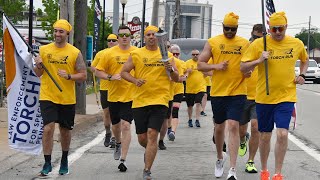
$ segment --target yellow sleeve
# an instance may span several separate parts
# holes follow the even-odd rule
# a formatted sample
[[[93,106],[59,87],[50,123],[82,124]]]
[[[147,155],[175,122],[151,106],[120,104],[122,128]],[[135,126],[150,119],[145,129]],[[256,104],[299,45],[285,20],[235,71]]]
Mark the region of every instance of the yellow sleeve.
[[[251,44],[249,46],[242,57],[241,62],[246,62],[258,59],[260,56],[257,50],[258,49],[257,46],[257,42],[260,40],[257,40],[255,41]]]
[[[103,55],[100,59],[98,65],[97,63],[96,69],[100,70],[101,71],[107,72],[108,68],[108,61],[109,63],[108,58],[110,56],[108,52],[104,52],[106,53],[103,53]]]
[[[102,55],[102,51],[99,51],[94,58],[94,59],[91,65],[92,67],[96,67],[99,62],[100,59]]]

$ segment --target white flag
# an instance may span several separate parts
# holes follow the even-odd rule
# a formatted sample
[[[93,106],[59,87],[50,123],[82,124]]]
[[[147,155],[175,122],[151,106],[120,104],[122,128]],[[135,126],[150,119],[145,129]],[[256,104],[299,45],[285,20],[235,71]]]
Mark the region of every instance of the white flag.
[[[32,67],[32,57],[25,42],[11,24],[4,14],[3,16],[3,30],[4,34],[3,36],[5,52],[6,78],[7,95],[8,105],[8,136],[9,146],[13,149],[30,154],[40,154],[42,150],[43,121],[41,116],[39,104],[40,79],[35,74]]]

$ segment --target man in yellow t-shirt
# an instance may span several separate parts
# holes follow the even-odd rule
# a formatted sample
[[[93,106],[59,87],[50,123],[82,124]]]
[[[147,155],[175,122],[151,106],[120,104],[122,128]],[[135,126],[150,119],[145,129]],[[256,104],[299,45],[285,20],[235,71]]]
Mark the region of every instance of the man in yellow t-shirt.
[[[277,130],[277,140],[275,146],[275,173],[272,179],[283,179],[281,172],[284,159],[288,143],[288,130],[294,105],[297,100],[296,91],[296,84],[305,84],[305,76],[308,66],[308,57],[304,45],[301,40],[285,35],[287,27],[287,18],[284,12],[278,12],[270,15],[270,27],[271,35],[266,37],[267,47],[267,51],[264,51],[263,39],[261,38],[254,41],[250,46],[242,59],[241,67],[241,71],[245,73],[252,71],[258,65],[258,78],[256,92],[256,109],[258,121],[258,127],[260,134],[260,155],[262,170],[260,175],[262,180],[269,179],[270,177],[267,166],[267,161],[270,149],[270,141],[275,123]],[[266,94],[265,77],[265,70],[264,61],[267,61],[269,67],[268,71],[269,87],[270,91],[269,95]],[[297,59],[300,59],[300,75],[295,78],[295,70],[294,70]]]
[[[250,77],[246,79],[247,91],[247,100],[246,100],[242,118],[240,121],[240,126],[239,130],[240,138],[240,146],[238,152],[239,156],[243,157],[246,153],[248,148],[248,141],[249,143],[249,154],[248,159],[246,165],[245,171],[249,173],[257,173],[257,169],[255,166],[254,160],[259,144],[259,137],[260,135],[258,129],[258,124],[256,110],[255,96],[256,94],[256,87],[258,75],[258,71],[256,67],[252,72]],[[252,29],[250,41],[252,42],[256,39],[263,37],[263,24],[255,24]],[[251,122],[251,136],[247,131],[249,122]]]
[[[210,100],[210,96],[211,86],[212,82],[211,81],[212,72],[210,72],[210,74],[206,76],[205,75],[206,87],[206,93],[204,93],[204,95],[202,99],[201,104],[202,112],[201,110],[200,115],[205,116],[206,116],[208,115],[204,112],[205,110],[206,105],[208,100]],[[208,62],[210,64],[214,63],[213,62],[211,58]]]
[[[230,167],[227,179],[237,179],[236,174],[236,162],[238,153],[238,149],[240,141],[239,136],[239,121],[241,120],[245,101],[246,99],[246,89],[245,78],[240,70],[240,64],[241,58],[249,45],[249,41],[236,35],[238,26],[238,22],[239,16],[231,12],[226,14],[223,23],[223,34],[209,39],[205,45],[204,49],[199,58],[198,69],[205,72],[214,70],[212,77],[211,97],[211,101],[214,117],[215,129],[214,134],[217,152],[217,161],[215,167],[215,177],[222,177],[224,169],[225,155],[223,152],[223,148],[226,122],[227,120],[229,134],[228,145],[230,156]],[[213,64],[208,64],[209,58],[213,58]]]
[[[112,125],[112,130],[114,134],[116,142],[114,153],[114,160],[121,160],[118,168],[121,172],[125,172],[127,170],[126,159],[130,144],[131,140],[131,123],[133,119],[132,108],[132,94],[135,87],[130,83],[121,78],[120,73],[124,63],[128,60],[130,53],[138,48],[130,45],[131,35],[130,28],[126,26],[120,26],[118,32],[118,37],[119,45],[111,48],[106,51],[103,55],[102,59],[96,67],[97,71],[96,72],[97,77],[109,81],[108,94],[108,98],[110,114]]]
[[[189,127],[193,127],[192,117],[193,111],[193,106],[196,105],[195,114],[195,126],[199,128],[201,127],[200,122],[200,118],[201,106],[201,102],[205,92],[206,92],[205,75],[200,71],[198,71],[197,67],[198,57],[200,53],[198,50],[194,49],[193,51],[192,49],[192,59],[187,60],[186,62],[186,66],[188,74],[189,74],[187,79],[186,80],[186,101],[188,109],[188,118],[189,116],[188,125]]]
[[[55,128],[55,123],[59,123],[60,129],[62,153],[61,163],[60,165],[59,174],[63,175],[69,173],[68,166],[68,158],[67,158],[70,146],[71,138],[71,131],[74,125],[76,97],[75,92],[75,81],[80,82],[85,81],[87,76],[86,71],[86,67],[80,50],[73,46],[67,42],[68,36],[72,28],[68,21],[61,19],[53,23],[54,33],[54,42],[44,46],[40,47],[40,55],[35,59],[36,65],[34,69],[35,73],[41,79],[40,94],[40,108],[44,126],[42,141],[43,151],[45,163],[39,175],[40,176],[47,176],[52,170],[51,157],[53,146],[53,136]],[[47,73],[44,70],[42,64],[46,67],[53,77],[61,87],[62,93],[57,89]]]
[[[145,148],[145,164],[143,172],[143,179],[151,179],[151,173],[150,171],[157,152],[157,140],[162,124],[166,118],[170,96],[170,78],[174,81],[178,81],[179,75],[172,60],[165,62],[161,61],[162,57],[159,49],[157,45],[158,41],[154,34],[160,30],[154,26],[148,26],[144,32],[146,46],[132,52],[124,66],[121,72],[121,77],[132,83],[136,86],[133,98],[132,108],[136,127],[136,132],[138,135],[138,140],[140,145]],[[134,76],[129,73],[134,69]]]
[[[110,113],[109,111],[108,92],[108,80],[101,79],[100,82],[100,100],[103,111],[104,116],[103,117],[104,124],[106,132],[104,143],[104,146],[107,147],[110,145],[111,149],[115,147],[115,139],[113,134],[110,129],[111,125]],[[96,54],[94,59],[91,65],[91,69],[95,74],[96,67],[102,58],[103,59],[104,54],[107,50],[107,49],[112,47],[118,45],[118,39],[117,35],[113,34],[110,34],[107,38],[108,44],[108,48],[105,49],[100,51]]]

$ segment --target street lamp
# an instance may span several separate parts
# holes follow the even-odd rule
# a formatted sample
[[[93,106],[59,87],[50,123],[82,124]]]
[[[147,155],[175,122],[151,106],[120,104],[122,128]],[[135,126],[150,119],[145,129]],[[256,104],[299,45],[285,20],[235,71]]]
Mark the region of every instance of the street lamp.
[[[123,9],[122,16],[122,26],[124,26],[124,12],[125,6],[127,2],[127,0],[120,0],[120,1],[122,5],[122,11]]]

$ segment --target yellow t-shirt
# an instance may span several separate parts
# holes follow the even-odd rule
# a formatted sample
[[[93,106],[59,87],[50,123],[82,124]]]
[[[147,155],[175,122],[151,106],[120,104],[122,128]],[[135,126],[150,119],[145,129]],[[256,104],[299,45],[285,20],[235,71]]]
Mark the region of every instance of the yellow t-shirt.
[[[138,79],[142,79],[146,81],[141,87],[136,87],[135,92],[133,96],[133,101],[132,108],[136,108],[143,107],[151,105],[164,105],[168,107],[168,103],[170,98],[170,79],[167,73],[163,64],[160,60],[162,60],[159,47],[156,51],[151,51],[144,47],[131,52],[132,61],[135,67],[135,73],[134,77]]]
[[[251,76],[252,77],[246,78],[247,90],[247,99],[250,100],[255,100],[256,94],[256,89],[258,77],[258,70],[259,69],[255,68],[252,73]]]
[[[60,86],[62,90],[61,93],[50,78],[48,74],[44,71],[43,75],[40,77],[41,81],[40,92],[40,100],[47,100],[57,104],[61,104],[65,105],[70,104],[76,104],[75,87],[75,82],[71,80],[67,80],[57,75],[59,69],[66,70],[68,74],[75,74],[77,73],[75,69],[76,64],[76,60],[79,54],[80,50],[73,46],[68,43],[65,47],[61,48],[56,47],[54,43],[49,43],[51,44],[45,45],[40,47],[40,55],[42,59],[43,63],[56,81]]]
[[[242,95],[246,95],[246,88],[245,79],[243,75],[240,70],[240,62],[243,55],[249,45],[249,41],[241,37],[237,36],[232,39],[228,39],[223,35],[219,35],[209,39],[208,42],[212,49],[213,60],[213,64],[218,64],[224,61],[229,61],[229,64],[226,70],[222,71],[217,71],[219,70],[213,72],[212,81],[212,86],[210,95],[214,97],[217,96],[229,96]]]
[[[204,75],[202,72],[197,70],[197,61],[195,61],[191,59],[190,59],[186,61],[186,65],[187,69],[192,69],[192,71],[189,75],[186,81],[186,93],[192,94],[196,94],[200,92],[206,92],[206,83]]]
[[[96,67],[97,65],[100,61],[104,55],[104,54],[108,49],[108,48],[100,51],[96,54],[94,59],[91,65],[92,67]],[[100,79],[100,90],[108,90],[108,85],[109,81],[108,80]]]
[[[120,73],[125,62],[127,61],[131,51],[132,51],[138,48],[134,46],[132,46],[127,50],[123,50],[118,46],[114,46],[104,53],[104,55],[96,67],[97,69],[105,72],[108,74],[112,75],[116,74],[120,74]],[[117,80],[109,81],[108,97],[108,101],[111,102],[128,102],[132,101],[132,95],[134,87],[135,86],[131,83],[123,79],[119,80]],[[131,74],[133,74],[133,71],[131,71]]]
[[[174,95],[181,94],[185,93],[184,92],[184,86],[182,82],[175,82],[173,86],[174,90]],[[180,65],[181,66],[177,66],[178,72],[179,72],[179,76],[185,75],[184,74],[186,71],[186,64],[183,60],[177,59],[178,60],[174,62],[177,62],[178,61]]]
[[[258,80],[256,90],[256,102],[266,104],[277,104],[283,102],[296,102],[297,100],[296,94],[295,73],[295,64],[298,58],[299,59],[304,62],[305,62],[307,58],[307,54],[303,44],[301,40],[288,36],[286,36],[283,40],[279,42],[275,41],[269,36],[267,36],[267,49],[270,53],[268,63],[269,95],[266,95],[265,74],[265,67],[263,62],[258,65]],[[263,50],[263,39],[261,38],[256,40],[252,43],[243,57],[241,61],[245,62],[254,60],[259,59]]]

